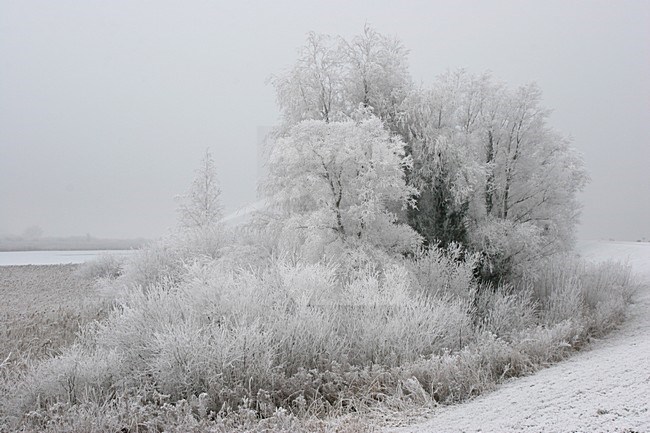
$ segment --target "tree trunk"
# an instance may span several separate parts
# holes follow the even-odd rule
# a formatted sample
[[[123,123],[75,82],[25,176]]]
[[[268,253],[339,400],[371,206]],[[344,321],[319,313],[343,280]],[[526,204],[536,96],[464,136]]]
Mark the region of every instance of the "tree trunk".
[[[494,204],[494,168],[490,167],[488,172],[485,187],[485,200],[486,212],[489,216],[492,212]],[[488,138],[487,153],[486,162],[489,166],[494,160],[494,138],[491,129],[488,133]]]

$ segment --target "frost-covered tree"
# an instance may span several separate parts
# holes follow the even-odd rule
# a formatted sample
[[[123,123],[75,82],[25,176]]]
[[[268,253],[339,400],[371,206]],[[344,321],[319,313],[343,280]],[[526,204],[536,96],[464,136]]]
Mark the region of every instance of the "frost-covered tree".
[[[458,106],[462,84],[457,80],[447,80],[440,82],[432,89],[415,89],[402,103],[402,115],[401,132],[409,144],[409,148],[415,165],[409,174],[409,183],[417,187],[420,192],[416,207],[409,212],[409,223],[430,243],[440,243],[443,247],[453,242],[466,243],[467,237],[466,221],[472,198],[482,175],[484,169],[476,157],[476,138],[473,130],[460,126],[461,113]]]
[[[392,38],[381,34],[366,24],[362,34],[356,36],[349,41],[341,38],[339,44],[339,51],[344,73],[345,95],[349,107],[353,109],[360,105],[371,108],[374,114],[384,121],[385,125],[395,131],[400,113],[400,105],[410,91],[412,84],[408,68],[408,51],[397,38]]]
[[[396,131],[399,118],[399,109],[411,86],[411,80],[408,72],[407,51],[397,39],[387,37],[366,26],[363,33],[349,40],[310,33],[304,46],[300,49],[298,58],[294,66],[282,74],[272,77],[271,81],[276,89],[279,106],[283,115],[283,122],[276,132],[276,138],[286,137],[294,126],[305,120],[320,120],[326,123],[349,121],[355,119],[360,110],[378,117],[386,130]],[[389,204],[392,219],[405,213],[400,204]],[[405,230],[406,243],[411,242],[412,230]],[[409,171],[404,165],[403,173]],[[401,224],[401,229],[409,228]]]
[[[574,230],[579,213],[579,206],[576,195],[585,185],[588,179],[582,160],[566,139],[548,125],[548,116],[550,112],[541,105],[541,92],[536,85],[530,84],[511,91],[502,88],[498,102],[492,102],[493,112],[487,112],[481,130],[481,134],[485,158],[484,162],[487,173],[483,190],[486,217],[533,224],[541,230],[543,240],[552,249],[565,248],[571,245]],[[474,220],[481,219],[478,214]]]
[[[571,244],[571,234],[577,221],[578,209],[576,194],[584,187],[587,177],[582,162],[567,140],[548,126],[548,110],[541,105],[541,92],[533,83],[514,90],[493,81],[489,74],[476,76],[461,70],[439,76],[430,89],[416,89],[403,103],[402,133],[410,145],[415,166],[408,180],[421,191],[416,211],[410,213],[410,224],[430,241],[437,240],[445,244],[451,241],[467,242],[471,231],[493,232],[481,226],[500,220],[507,220],[517,224],[532,224],[542,232],[540,237],[549,249],[565,248]]]
[[[209,149],[206,150],[200,166],[195,173],[195,177],[187,194],[179,197],[180,203],[178,210],[179,214],[179,221],[182,228],[189,229],[197,229],[208,228],[217,224],[222,217],[222,207],[220,199],[221,191],[219,187],[214,159]]]
[[[305,45],[299,51],[298,59],[292,68],[269,79],[276,89],[278,103],[283,114],[285,128],[289,128],[299,122],[306,119],[329,121],[350,119],[359,107],[369,108],[391,128],[397,122],[398,108],[411,87],[411,80],[408,72],[407,51],[397,39],[387,37],[366,26],[363,33],[349,40],[309,32]]]
[[[393,207],[404,208],[412,205],[416,190],[405,182],[404,170],[411,166],[411,159],[404,154],[404,144],[400,139],[390,135],[378,118],[365,113],[357,120],[329,122],[322,120],[305,120],[292,127],[286,136],[278,139],[271,154],[266,192],[284,224],[304,233],[311,241],[325,243],[337,240],[359,242],[381,247],[389,251],[402,252],[411,250],[419,244],[419,237],[406,225],[398,223]]]
[[[305,119],[323,120],[327,122],[336,118],[341,112],[345,111],[345,100],[342,61],[335,38],[325,35],[321,35],[311,32],[307,38],[306,44],[300,49],[298,58],[294,66],[281,75],[271,77],[270,81],[276,89],[278,103],[283,113],[285,124],[292,125]]]

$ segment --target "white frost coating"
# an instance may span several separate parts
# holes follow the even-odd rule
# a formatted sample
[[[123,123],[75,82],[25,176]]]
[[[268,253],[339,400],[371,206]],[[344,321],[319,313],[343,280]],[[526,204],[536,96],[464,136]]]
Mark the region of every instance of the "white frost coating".
[[[650,244],[627,242],[593,242],[580,244],[580,249],[584,258],[595,261],[610,260],[627,261],[645,283],[630,310],[629,318],[621,328],[602,340],[594,343],[590,349],[556,365],[528,377],[510,380],[492,393],[484,395],[464,404],[440,408],[424,423],[403,428],[385,430],[396,433],[483,432],[650,432]]]

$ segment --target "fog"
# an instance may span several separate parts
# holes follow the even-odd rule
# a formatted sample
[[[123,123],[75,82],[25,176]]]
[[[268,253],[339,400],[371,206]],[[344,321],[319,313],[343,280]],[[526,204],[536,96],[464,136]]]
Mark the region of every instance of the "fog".
[[[101,237],[158,237],[175,226],[176,196],[185,192],[207,147],[215,156],[221,182],[223,202],[228,213],[257,199],[259,139],[279,118],[273,89],[265,80],[292,64],[308,30],[350,37],[360,32],[366,22],[382,33],[398,36],[409,50],[413,80],[425,83],[446,70],[463,67],[476,74],[485,70],[515,86],[535,80],[544,92],[544,104],[554,110],[549,123],[570,137],[584,156],[592,180],[581,197],[584,204],[580,238],[650,239],[650,3],[645,1],[443,2],[414,1],[394,2],[296,2],[42,1],[0,1],[0,235],[17,234],[36,224],[49,236],[92,234]]]

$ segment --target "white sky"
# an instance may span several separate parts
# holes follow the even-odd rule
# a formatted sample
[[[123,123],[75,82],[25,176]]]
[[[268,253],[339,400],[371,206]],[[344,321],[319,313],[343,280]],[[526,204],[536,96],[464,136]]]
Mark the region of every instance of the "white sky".
[[[426,84],[445,69],[463,67],[477,73],[492,69],[495,77],[516,85],[536,80],[544,92],[544,104],[555,110],[550,123],[574,140],[575,146],[583,153],[593,181],[582,196],[584,207],[580,236],[585,238],[650,239],[650,1],[634,1],[286,1],[250,2],[188,1],[0,0],[0,234],[20,233],[29,225],[40,225],[48,236],[90,234],[100,237],[158,237],[174,226],[176,218],[174,197],[187,189],[206,146],[212,149],[217,161],[225,206],[231,211],[256,199],[258,132],[275,123],[279,117],[273,89],[264,80],[292,64],[308,30],[350,37],[361,32],[366,21],[382,33],[398,36],[409,50],[413,79]]]

